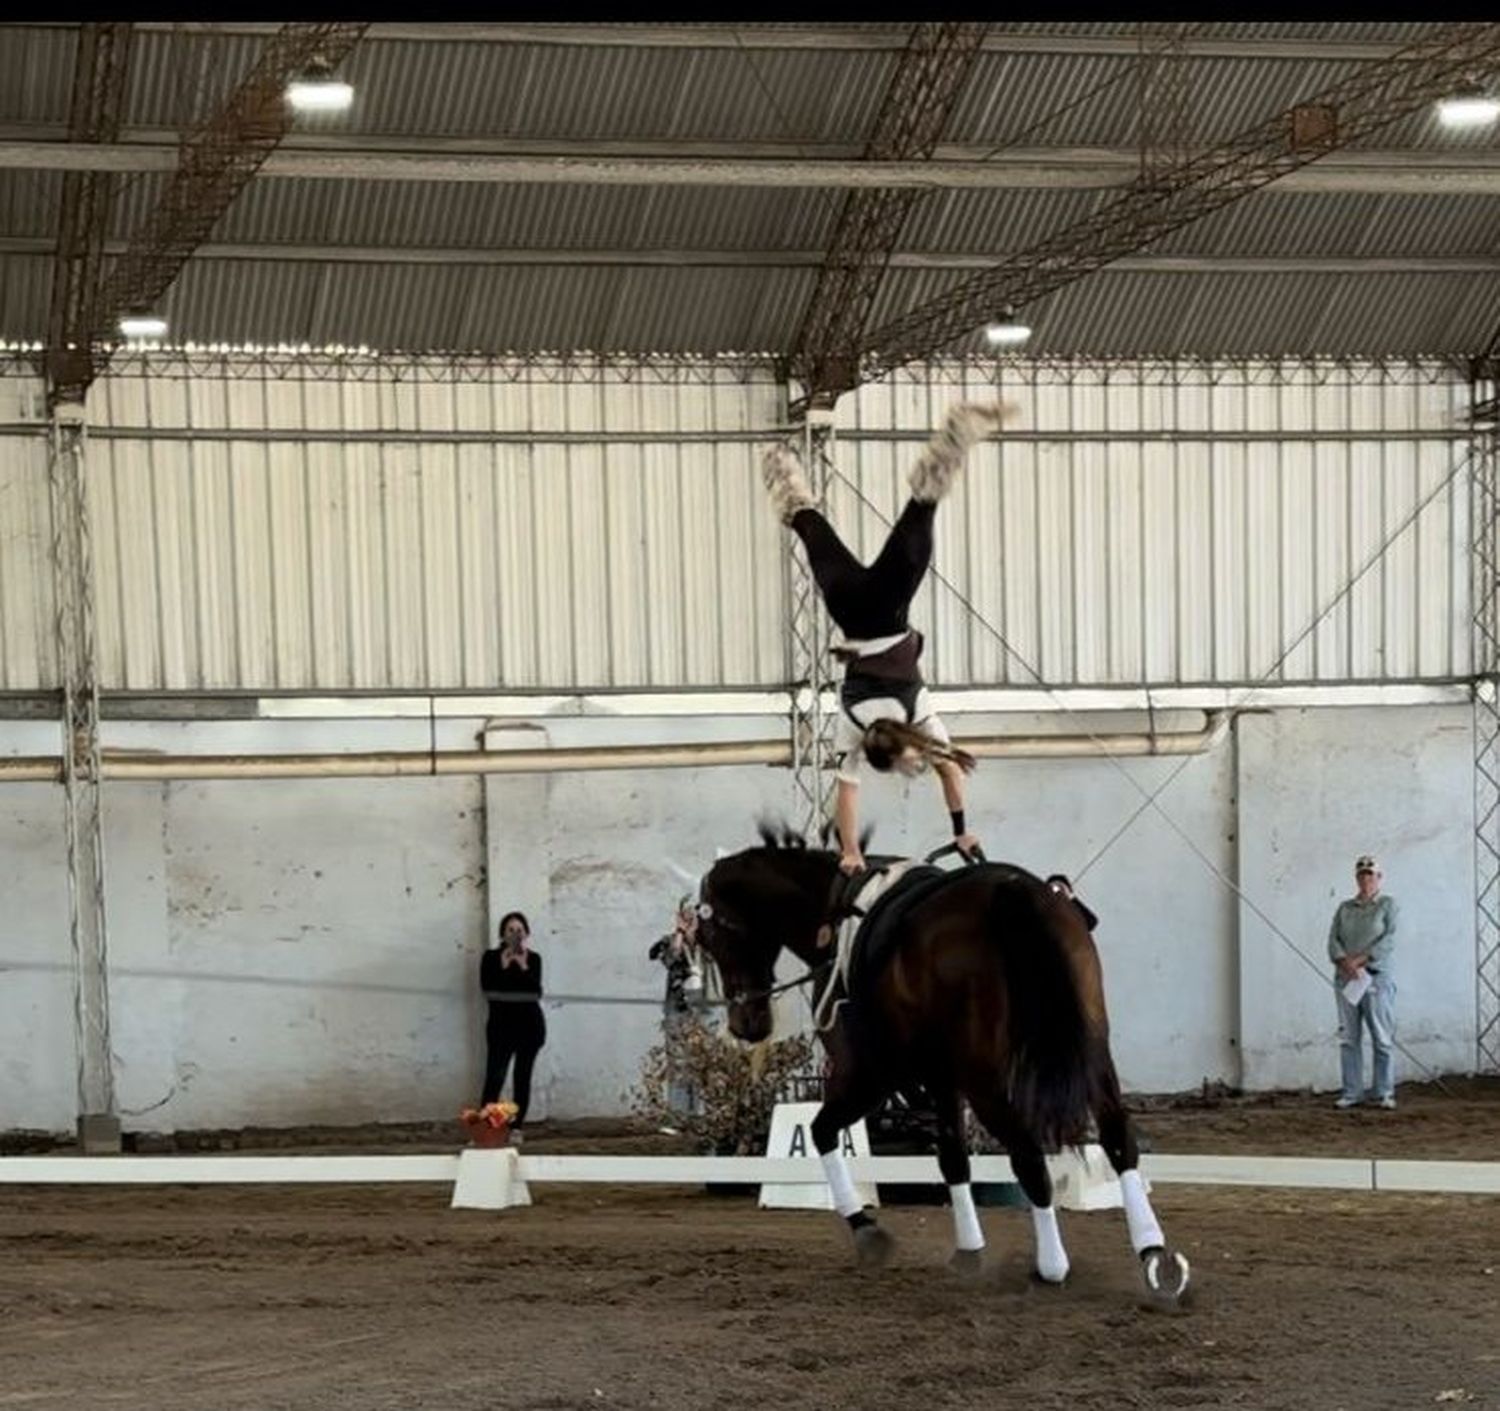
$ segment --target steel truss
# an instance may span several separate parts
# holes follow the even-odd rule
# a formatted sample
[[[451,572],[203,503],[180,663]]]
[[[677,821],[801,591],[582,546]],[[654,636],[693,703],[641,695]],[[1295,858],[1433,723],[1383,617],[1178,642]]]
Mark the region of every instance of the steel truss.
[[[834,718],[824,694],[829,686],[827,667],[830,638],[827,615],[800,540],[791,554],[788,591],[789,669],[792,751],[792,803],[794,824],[809,838],[816,837],[833,812],[832,733]],[[801,426],[801,455],[815,500],[822,506],[834,474],[835,435],[831,413],[813,410]]]
[[[254,349],[183,348],[126,348],[112,356],[109,375],[174,379],[274,380],[312,383],[342,381],[358,382],[561,385],[609,379],[627,384],[683,386],[773,383],[777,381],[777,360],[773,355],[700,358],[677,355],[610,356],[590,353],[477,356],[470,354],[258,348]],[[0,375],[37,376],[40,349],[0,349]]]
[[[917,188],[876,188],[850,191],[843,200],[834,234],[789,361],[793,374],[807,390],[806,405],[826,406],[856,377],[866,323],[909,214],[925,193]],[[986,24],[934,23],[916,25],[888,87],[861,160],[868,162],[930,159],[945,129],[990,26]]]
[[[1500,24],[1452,24],[1380,61],[1365,66],[1299,104],[1191,158],[1167,166],[1095,213],[956,285],[938,297],[869,332],[858,380],[873,381],[909,361],[925,358],[968,337],[1005,305],[1022,307],[1224,207],[1339,148],[1344,147],[1451,92],[1455,84],[1500,67]]]
[[[1472,368],[1471,541],[1473,612],[1473,706],[1476,968],[1476,1070],[1486,1073],[1500,1073],[1500,395],[1500,359],[1478,359]]]
[[[86,1150],[119,1148],[110,1035],[104,844],[102,824],[99,708],[92,563],[85,464],[86,440],[82,407],[67,403],[56,408],[50,427],[49,462],[57,665],[62,687],[62,749],[69,929],[73,965],[77,1094],[80,1137]]]

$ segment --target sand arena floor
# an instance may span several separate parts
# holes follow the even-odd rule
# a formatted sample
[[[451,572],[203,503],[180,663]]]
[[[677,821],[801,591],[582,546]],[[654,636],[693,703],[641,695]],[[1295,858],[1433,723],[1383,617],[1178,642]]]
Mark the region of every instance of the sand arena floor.
[[[984,1276],[968,1283],[947,1272],[951,1222],[943,1208],[896,1207],[881,1217],[901,1242],[892,1265],[872,1274],[851,1268],[844,1229],[828,1214],[758,1211],[751,1200],[686,1191],[543,1187],[530,1211],[451,1212],[442,1186],[312,1188],[4,1188],[0,1202],[0,1407],[242,1408],[749,1407],[1094,1407],[1417,1408],[1449,1404],[1500,1407],[1500,1198],[1160,1187],[1156,1202],[1169,1234],[1195,1262],[1195,1299],[1171,1317],[1143,1307],[1119,1212],[1062,1216],[1075,1271],[1064,1289],[1039,1288],[1029,1280],[1030,1224],[1020,1210],[982,1211],[991,1246]],[[1329,1114],[1321,1099],[1145,1111],[1140,1124],[1155,1149],[1500,1158],[1500,1099],[1473,1087],[1454,1098],[1411,1092],[1397,1114]],[[534,1138],[535,1149],[611,1144],[600,1133],[560,1132]]]

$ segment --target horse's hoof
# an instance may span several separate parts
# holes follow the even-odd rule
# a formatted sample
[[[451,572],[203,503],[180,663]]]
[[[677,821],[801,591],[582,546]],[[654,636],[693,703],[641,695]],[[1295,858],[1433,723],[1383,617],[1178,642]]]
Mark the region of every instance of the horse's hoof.
[[[1188,1292],[1191,1271],[1187,1259],[1179,1252],[1162,1247],[1154,1247],[1143,1251],[1140,1256],[1143,1279],[1148,1293],[1153,1300],[1164,1305],[1177,1305]]]
[[[866,1267],[881,1267],[888,1261],[894,1248],[894,1239],[880,1227],[873,1223],[859,1227],[854,1233],[855,1250],[858,1263]]]
[[[953,1273],[962,1278],[971,1280],[979,1277],[983,1270],[983,1250],[971,1250],[955,1249],[948,1261],[948,1267]]]
[[[1070,1270],[1069,1264],[1065,1261],[1058,1265],[1036,1266],[1031,1273],[1033,1282],[1053,1287],[1062,1285],[1066,1280]]]

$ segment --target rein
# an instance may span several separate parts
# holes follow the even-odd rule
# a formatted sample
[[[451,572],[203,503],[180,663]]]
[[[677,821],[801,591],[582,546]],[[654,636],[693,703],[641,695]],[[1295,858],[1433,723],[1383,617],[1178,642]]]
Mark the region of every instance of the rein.
[[[801,976],[763,990],[734,996],[714,1001],[715,1006],[727,1006],[732,1003],[747,1003],[771,998],[777,995],[800,987],[816,979],[834,963],[831,959],[810,968]]]

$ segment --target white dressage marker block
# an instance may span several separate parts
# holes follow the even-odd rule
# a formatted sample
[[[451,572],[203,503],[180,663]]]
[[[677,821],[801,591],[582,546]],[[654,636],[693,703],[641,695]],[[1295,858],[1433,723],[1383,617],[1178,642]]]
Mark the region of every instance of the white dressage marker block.
[[[766,1156],[772,1158],[817,1158],[810,1132],[811,1122],[819,1110],[820,1103],[778,1103],[773,1111]],[[758,1202],[760,1208],[834,1210],[831,1190],[824,1180],[813,1183],[762,1183]],[[866,1126],[863,1121],[840,1133],[841,1149],[846,1159],[871,1156]],[[879,1207],[878,1194],[874,1183],[856,1184],[856,1190],[865,1205]]]
[[[500,1209],[532,1205],[527,1183],[520,1176],[518,1152],[513,1148],[466,1148],[460,1154],[450,1208],[483,1209]]]
[[[1061,1209],[1083,1211],[1123,1208],[1123,1198],[1118,1180],[1100,1144],[1092,1143],[1084,1146],[1081,1152],[1070,1147],[1046,1159],[1053,1180],[1055,1204]],[[1149,1182],[1142,1182],[1149,1193]]]

